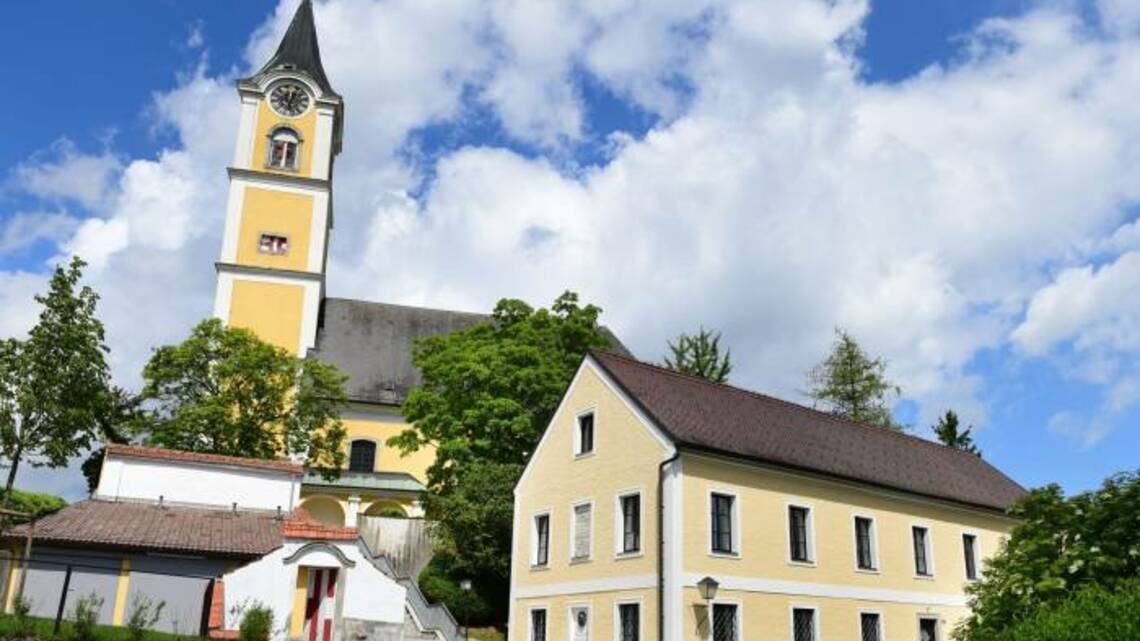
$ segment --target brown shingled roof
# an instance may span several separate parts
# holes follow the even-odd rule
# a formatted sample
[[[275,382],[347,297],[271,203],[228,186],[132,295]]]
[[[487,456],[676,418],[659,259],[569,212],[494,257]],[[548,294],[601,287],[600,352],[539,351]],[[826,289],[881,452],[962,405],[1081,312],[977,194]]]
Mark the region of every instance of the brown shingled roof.
[[[297,475],[303,474],[304,470],[302,465],[286,460],[265,460],[225,455],[202,453],[135,445],[107,444],[106,454],[124,457],[157,460],[222,465],[287,472]]]
[[[1003,510],[1026,493],[1024,489],[980,457],[917,437],[874,426],[858,424],[816,410],[765,395],[687,375],[608,353],[590,352],[594,359],[680,447],[716,452],[980,507]]]
[[[283,522],[270,513],[258,512],[234,512],[222,509],[164,506],[148,503],[111,502],[99,500],[86,500],[35,521],[34,544],[74,545],[123,549],[205,554],[211,556],[248,559],[258,558],[280,547],[283,542]],[[4,537],[19,539],[26,535],[26,524],[7,530]]]

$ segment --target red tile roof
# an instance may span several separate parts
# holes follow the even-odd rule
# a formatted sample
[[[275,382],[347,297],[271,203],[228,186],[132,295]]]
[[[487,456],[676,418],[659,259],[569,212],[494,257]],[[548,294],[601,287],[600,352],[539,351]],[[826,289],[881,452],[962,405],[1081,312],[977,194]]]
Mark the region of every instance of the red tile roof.
[[[239,512],[218,508],[163,506],[150,503],[114,502],[91,499],[74,504],[35,522],[34,544],[78,545],[90,547],[203,554],[209,556],[249,559],[258,558],[283,545],[284,522],[271,513],[259,512]],[[4,532],[5,538],[21,539],[26,533],[26,525],[21,525]]]
[[[303,465],[285,460],[265,460],[232,456],[184,451],[162,448],[133,445],[109,444],[106,448],[107,455],[154,460],[173,461],[231,466],[287,472],[297,475],[303,474]]]
[[[356,540],[359,536],[357,529],[350,527],[334,527],[318,522],[303,507],[298,507],[294,511],[292,516],[284,523],[284,536],[288,538],[299,538],[319,540]]]
[[[716,452],[747,459],[1001,511],[1026,493],[1023,488],[978,456],[888,429],[855,423],[813,409],[754,392],[684,374],[609,353],[591,352],[591,356],[681,449]]]

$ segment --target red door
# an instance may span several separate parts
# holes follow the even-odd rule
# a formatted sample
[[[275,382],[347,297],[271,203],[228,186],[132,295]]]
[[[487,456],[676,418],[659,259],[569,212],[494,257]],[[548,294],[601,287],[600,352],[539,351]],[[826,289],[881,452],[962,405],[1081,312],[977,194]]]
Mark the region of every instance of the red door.
[[[308,593],[305,613],[304,638],[308,641],[332,641],[333,620],[335,609],[335,593],[338,570],[334,568],[309,568]]]

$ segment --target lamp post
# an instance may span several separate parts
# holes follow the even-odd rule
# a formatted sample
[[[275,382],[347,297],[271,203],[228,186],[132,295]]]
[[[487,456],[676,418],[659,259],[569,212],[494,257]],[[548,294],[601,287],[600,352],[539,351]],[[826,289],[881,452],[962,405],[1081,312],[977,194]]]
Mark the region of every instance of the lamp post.
[[[706,603],[706,619],[708,623],[708,628],[713,641],[715,641],[715,630],[713,629],[712,602],[716,597],[719,586],[718,582],[710,576],[706,576],[697,583],[698,591],[701,597]]]
[[[462,591],[466,593],[470,593],[473,587],[471,579],[461,579],[459,582],[459,586]],[[469,641],[468,634],[469,630],[465,619],[463,626],[462,624],[464,641]]]

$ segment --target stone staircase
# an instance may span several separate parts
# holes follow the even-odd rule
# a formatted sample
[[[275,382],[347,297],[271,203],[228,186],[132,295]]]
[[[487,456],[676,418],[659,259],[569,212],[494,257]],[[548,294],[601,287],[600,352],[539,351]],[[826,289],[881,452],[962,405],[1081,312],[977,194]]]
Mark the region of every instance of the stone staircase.
[[[425,565],[427,561],[420,558],[413,560],[407,559],[401,564],[405,569],[402,573],[387,555],[374,549],[374,541],[370,541],[362,527],[362,539],[368,551],[372,564],[406,589],[405,611],[407,615],[404,622],[403,637],[404,641],[461,641],[460,629],[453,616],[445,605],[430,603],[420,589],[413,576],[407,576],[407,570]],[[422,553],[414,556],[422,557]]]

